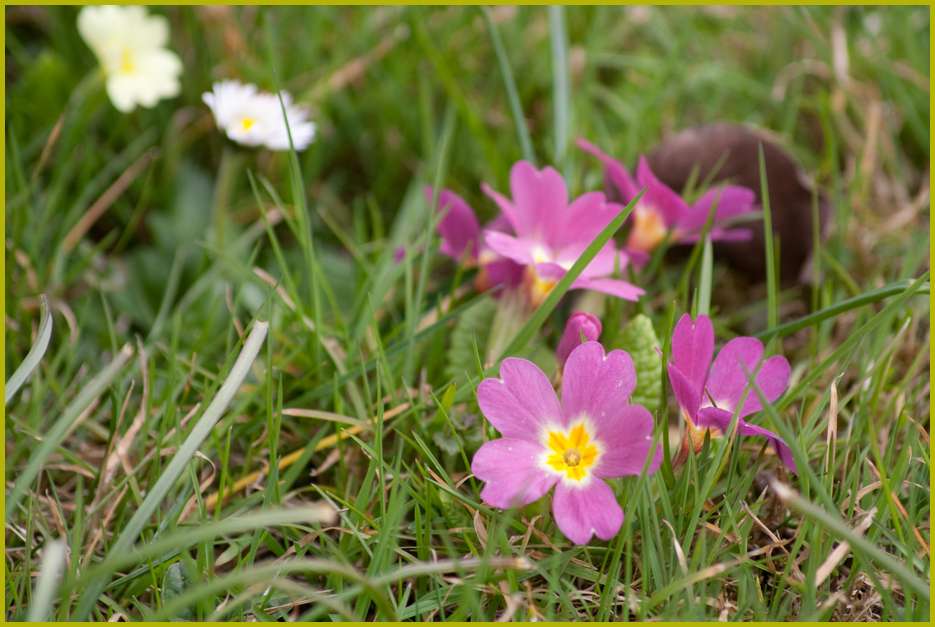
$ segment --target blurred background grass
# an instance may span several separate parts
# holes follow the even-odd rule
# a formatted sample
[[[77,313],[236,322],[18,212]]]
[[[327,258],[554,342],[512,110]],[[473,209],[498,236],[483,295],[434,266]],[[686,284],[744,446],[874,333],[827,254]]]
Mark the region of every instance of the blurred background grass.
[[[444,160],[444,184],[465,196],[486,219],[494,210],[479,192],[480,180],[505,190],[510,165],[522,155],[489,32],[480,11],[469,8],[212,7],[152,9],[171,19],[171,46],[185,62],[180,97],[122,116],[106,100],[93,56],[75,30],[77,7],[6,7],[6,369],[12,373],[33,343],[41,291],[50,295],[57,322],[53,343],[29,392],[7,409],[6,463],[8,482],[29,458],[37,439],[124,342],[146,341],[152,398],[140,400],[141,374],[127,371],[86,415],[7,526],[7,614],[17,618],[28,603],[38,550],[47,539],[64,534],[73,552],[67,576],[80,582],[81,566],[102,555],[166,461],[145,452],[177,446],[188,413],[207,402],[232,361],[241,329],[254,315],[273,318],[270,354],[276,374],[261,375],[202,449],[211,461],[196,465],[143,536],[152,539],[179,523],[181,508],[204,480],[210,491],[334,431],[334,424],[279,416],[278,406],[312,407],[367,419],[384,408],[403,407],[401,432],[377,430],[333,456],[309,453],[281,485],[271,479],[225,506],[224,515],[301,496],[329,498],[349,510],[333,538],[313,531],[316,553],[359,566],[371,576],[407,559],[390,539],[400,524],[416,538],[404,552],[421,560],[481,551],[484,523],[452,505],[447,490],[463,477],[478,429],[467,410],[453,420],[434,404],[446,390],[447,333],[418,343],[415,374],[383,349],[411,337],[415,321],[452,290],[452,265],[432,255],[424,295],[418,289],[420,259],[395,270],[387,261],[397,243],[423,247],[427,212],[420,193]],[[829,194],[835,213],[827,245],[835,260],[814,303],[794,289],[783,298],[782,320],[927,270],[929,167],[929,15],[927,7],[665,7],[573,7],[564,12],[570,103],[567,138],[587,137],[631,164],[670,132],[705,122],[736,121],[771,129]],[[539,581],[485,574],[473,588],[441,579],[396,591],[400,617],[497,617],[507,610],[523,617],[585,618],[623,616],[893,619],[926,615],[928,604],[867,583],[864,561],[821,591],[768,586],[755,565],[697,595],[659,589],[683,573],[667,530],[642,529],[656,544],[635,551],[632,538],[598,549],[562,551]],[[907,444],[907,454],[884,448],[881,459],[895,469],[888,482],[928,485],[927,428],[928,306],[919,298],[888,316],[864,353],[884,356],[867,367],[872,399],[850,417],[855,425],[837,461],[842,476],[831,492],[836,504],[872,480],[870,469],[847,467],[884,435]],[[294,205],[288,155],[239,148],[222,137],[199,97],[223,77],[255,82],[267,90],[282,86],[313,111],[319,137],[299,159],[317,260],[330,285],[314,285],[305,245],[285,223],[265,232],[262,214]],[[594,162],[556,141],[553,57],[547,8],[495,7],[490,14],[504,44],[539,164],[553,163],[567,175],[574,194],[601,185]],[[222,548],[204,542],[184,558],[161,558],[157,576],[124,579],[98,605],[99,616],[150,616],[171,597],[228,568],[247,568],[263,555],[305,554],[308,535],[258,532],[229,546],[246,551],[217,564]],[[340,381],[319,342],[252,271],[257,265],[277,277],[292,267],[296,308],[335,338],[351,364],[368,363],[374,376]],[[735,288],[730,270],[716,267],[715,303],[740,329],[765,327],[765,291],[758,285]],[[925,573],[911,529],[928,537],[928,495],[910,491],[907,517],[881,522],[871,533]],[[843,315],[784,345],[793,363],[827,354],[877,310]],[[127,425],[125,398],[146,408],[144,433],[131,442],[135,472],[102,489],[100,466]],[[830,369],[797,414],[808,427],[801,443],[817,456],[826,433],[819,424],[834,374]],[[603,561],[621,553],[655,575],[627,593],[599,582]],[[419,468],[410,488],[387,494],[373,482],[413,463]],[[813,576],[833,542],[819,533],[800,568]],[[761,502],[753,469],[724,493]],[[720,556],[702,533],[691,566],[702,570]],[[878,403],[899,420],[881,430],[860,420]],[[863,400],[863,373],[838,382],[848,404]],[[642,482],[625,490],[640,495],[634,525],[644,525],[652,502]],[[656,303],[672,302],[675,280],[665,277],[649,288]],[[216,606],[208,595],[177,616],[210,617]],[[506,551],[509,525],[525,526],[508,517],[491,543]],[[264,592],[233,617],[275,605]],[[322,489],[300,472],[309,461],[324,474]],[[73,230],[94,207],[103,210],[86,232]],[[742,511],[720,512],[740,536]],[[442,143],[448,110],[454,123],[447,152]],[[352,615],[367,617],[373,608],[359,599]],[[705,500],[687,478],[678,490]],[[331,577],[322,587],[341,591],[343,580]],[[264,613],[286,617],[305,605]],[[108,495],[106,515],[94,494]],[[122,174],[127,185],[106,195]],[[93,545],[92,521],[104,529]],[[841,515],[855,516],[853,499]]]

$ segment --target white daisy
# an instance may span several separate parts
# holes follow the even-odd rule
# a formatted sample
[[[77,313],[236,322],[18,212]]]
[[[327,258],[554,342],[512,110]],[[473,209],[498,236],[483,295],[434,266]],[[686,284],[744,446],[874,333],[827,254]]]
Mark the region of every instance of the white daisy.
[[[149,16],[143,6],[86,6],[80,12],[78,18],[78,31],[100,61],[106,76],[106,90],[114,106],[120,111],[127,112],[138,106],[153,107],[159,100],[176,96],[180,90],[179,76],[182,70],[182,63],[178,56],[166,47],[169,34],[167,21],[163,16]]]
[[[281,91],[282,99],[289,125],[287,129],[278,95],[259,91],[255,85],[241,83],[233,79],[214,83],[212,91],[203,94],[203,100],[211,110],[218,126],[232,141],[249,146],[264,146],[272,150],[289,150],[289,131],[291,131],[293,143],[297,151],[305,149],[314,138],[315,126],[308,118],[308,110],[294,104],[290,95]]]

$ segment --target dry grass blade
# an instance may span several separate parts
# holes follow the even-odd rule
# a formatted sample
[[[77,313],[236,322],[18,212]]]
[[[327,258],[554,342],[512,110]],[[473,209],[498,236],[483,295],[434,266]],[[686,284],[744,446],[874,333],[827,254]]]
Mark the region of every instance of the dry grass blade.
[[[909,566],[858,534],[836,515],[830,513],[803,498],[794,490],[774,477],[770,482],[771,489],[785,505],[798,511],[848,542],[858,552],[875,562],[901,581],[903,585],[928,602],[930,595],[930,591],[927,583],[921,580],[918,575],[911,571]]]
[[[846,540],[837,545],[832,551],[816,572],[814,586],[820,586],[847,555],[850,551],[850,546]],[[855,533],[861,535],[869,528],[873,521],[877,508],[872,508],[854,529]]]

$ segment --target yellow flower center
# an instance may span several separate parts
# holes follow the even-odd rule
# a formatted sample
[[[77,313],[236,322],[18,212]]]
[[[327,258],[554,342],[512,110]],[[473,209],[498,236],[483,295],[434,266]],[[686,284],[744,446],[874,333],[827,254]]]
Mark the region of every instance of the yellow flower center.
[[[248,131],[256,124],[256,120],[251,117],[245,117],[241,119],[241,126],[244,131]]]
[[[566,430],[559,427],[550,428],[545,433],[545,445],[547,450],[544,455],[544,463],[547,468],[568,480],[576,482],[581,482],[588,479],[601,454],[600,444],[593,438],[592,432],[587,421],[583,419],[578,421]]]
[[[542,303],[557,283],[557,280],[542,278],[533,266],[529,266],[527,269],[525,284],[528,292],[531,304],[535,307]]]
[[[121,53],[119,71],[124,74],[131,74],[135,72],[135,64],[133,54],[131,50],[125,47]]]
[[[686,412],[682,411],[682,416],[685,421],[686,431],[691,443],[693,450],[697,453],[701,451],[704,443],[706,433],[709,433],[711,439],[723,437],[723,432],[719,429],[715,427],[699,427],[693,422]]]
[[[667,230],[664,220],[659,213],[642,205],[638,205],[633,212],[634,218],[634,223],[628,239],[628,248],[646,253],[651,252],[665,238]]]

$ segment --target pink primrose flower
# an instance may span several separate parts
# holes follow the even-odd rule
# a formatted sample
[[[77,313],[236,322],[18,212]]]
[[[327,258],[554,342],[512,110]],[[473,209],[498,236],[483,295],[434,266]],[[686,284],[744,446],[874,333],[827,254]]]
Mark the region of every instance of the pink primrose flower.
[[[597,157],[604,164],[606,180],[612,196],[625,203],[629,202],[645,187],[645,192],[632,214],[632,226],[627,243],[626,249],[637,257],[644,258],[671,233],[670,241],[675,244],[691,244],[698,240],[713,203],[717,202],[713,224],[709,233],[712,240],[736,241],[749,239],[753,234],[746,228],[725,228],[724,223],[737,216],[756,209],[756,194],[749,188],[731,185],[722,185],[709,189],[694,203],[690,205],[678,194],[658,179],[651,170],[645,157],[640,157],[635,180],[625,166],[585,140],[580,139],[576,142],[579,148]]]
[[[710,431],[713,437],[719,437],[729,429],[734,412],[738,413],[737,433],[744,436],[761,436],[767,438],[783,462],[792,472],[796,472],[796,466],[790,448],[777,434],[748,422],[744,419],[762,409],[759,397],[749,384],[749,375],[755,374],[756,385],[771,404],[787,390],[790,374],[790,365],[784,357],[778,355],[763,359],[764,347],[758,339],[751,337],[737,337],[727,342],[712,361],[714,346],[714,333],[711,321],[707,316],[700,316],[695,320],[685,313],[674,328],[671,344],[671,356],[667,367],[670,382],[688,429],[688,434],[696,451],[700,450],[706,431]]]
[[[551,166],[538,170],[529,162],[521,161],[512,166],[510,177],[511,199],[501,195],[485,184],[481,189],[499,205],[514,234],[489,228],[484,231],[485,244],[495,252],[525,267],[527,284],[532,303],[538,304],[573,265],[596,236],[623,210],[622,206],[608,201],[602,192],[585,193],[569,203],[568,191],[561,175]],[[616,268],[624,270],[629,258],[610,241],[605,245],[572,285],[570,289],[586,289],[598,291],[629,300],[637,300],[645,291],[628,282],[611,278]]]
[[[471,468],[474,475],[486,483],[480,495],[485,503],[498,508],[518,507],[534,502],[555,487],[552,508],[556,523],[564,535],[577,544],[586,544],[593,535],[607,541],[618,532],[623,520],[623,512],[605,479],[640,474],[647,465],[649,475],[657,470],[661,460],[661,447],[652,445],[653,418],[643,406],[628,404],[636,383],[636,375],[630,355],[618,349],[606,354],[600,343],[589,341],[574,348],[564,366],[561,403],[547,377],[535,364],[524,359],[508,358],[501,363],[499,379],[487,378],[477,388],[478,402],[483,414],[504,437],[484,443],[474,456]]]

